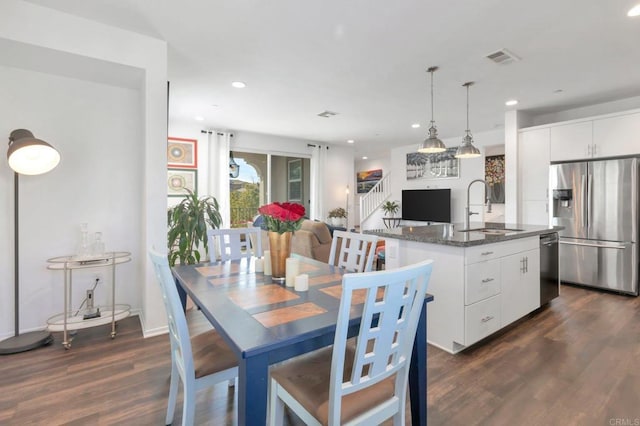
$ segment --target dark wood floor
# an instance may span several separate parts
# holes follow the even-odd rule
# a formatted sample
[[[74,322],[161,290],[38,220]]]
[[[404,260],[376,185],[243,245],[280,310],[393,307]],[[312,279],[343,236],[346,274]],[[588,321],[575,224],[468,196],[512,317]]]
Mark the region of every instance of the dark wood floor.
[[[634,425],[640,423],[640,299],[564,286],[561,297],[553,301],[550,307],[539,311],[497,336],[455,356],[431,347],[428,354],[429,383],[428,387],[429,425]],[[163,424],[168,390],[169,364],[169,343],[166,335],[143,340],[137,317],[120,321],[116,339],[110,340],[108,326],[79,331],[70,351],[63,350],[59,334],[54,345],[25,353],[0,357],[0,425],[158,425]],[[196,423],[204,425],[226,425],[234,423],[234,393],[225,383],[198,393]],[[189,318],[197,331],[207,327],[206,322],[196,311]],[[175,419],[178,425],[181,416],[179,409]]]

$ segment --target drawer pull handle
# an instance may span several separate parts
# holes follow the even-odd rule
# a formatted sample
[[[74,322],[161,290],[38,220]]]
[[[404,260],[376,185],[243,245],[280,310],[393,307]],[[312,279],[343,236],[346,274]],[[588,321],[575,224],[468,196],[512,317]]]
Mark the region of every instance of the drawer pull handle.
[[[489,251],[485,252],[482,252],[481,255],[484,256],[493,254],[493,251]]]
[[[482,324],[483,323],[485,323],[495,318],[492,316],[487,316],[481,319]]]
[[[485,279],[484,279],[480,282],[484,283],[488,283],[494,280],[494,278],[487,278]]]

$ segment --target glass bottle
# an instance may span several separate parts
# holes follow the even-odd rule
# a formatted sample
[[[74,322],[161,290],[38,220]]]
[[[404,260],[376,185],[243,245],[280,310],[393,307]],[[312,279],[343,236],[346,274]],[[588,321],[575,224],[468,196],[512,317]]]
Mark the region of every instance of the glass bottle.
[[[96,232],[94,235],[94,241],[92,247],[92,252],[93,256],[98,257],[99,257],[103,256],[105,251],[105,247],[104,243],[102,239],[102,232]]]
[[[80,226],[80,231],[81,235],[80,242],[78,249],[78,257],[82,259],[82,258],[86,258],[90,256],[91,252],[91,248],[89,243],[88,228],[88,224],[83,222]]]

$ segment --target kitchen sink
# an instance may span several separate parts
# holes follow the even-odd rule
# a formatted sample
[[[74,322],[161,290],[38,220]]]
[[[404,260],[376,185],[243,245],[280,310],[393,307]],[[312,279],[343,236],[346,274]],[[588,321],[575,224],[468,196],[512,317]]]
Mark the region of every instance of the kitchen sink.
[[[491,235],[503,235],[512,232],[520,232],[524,229],[508,228],[473,228],[475,229],[460,230],[457,232],[479,232]]]

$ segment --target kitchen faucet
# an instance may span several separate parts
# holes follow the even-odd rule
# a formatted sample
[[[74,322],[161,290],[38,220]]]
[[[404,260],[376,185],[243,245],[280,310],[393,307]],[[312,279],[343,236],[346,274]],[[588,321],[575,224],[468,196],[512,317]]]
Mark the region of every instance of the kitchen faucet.
[[[467,195],[465,211],[464,224],[464,229],[469,229],[470,223],[470,216],[478,214],[480,213],[472,212],[470,210],[470,189],[473,184],[477,182],[484,183],[485,187],[485,197],[487,205],[487,213],[491,213],[491,188],[487,182],[481,179],[475,179],[469,183],[467,190]]]

